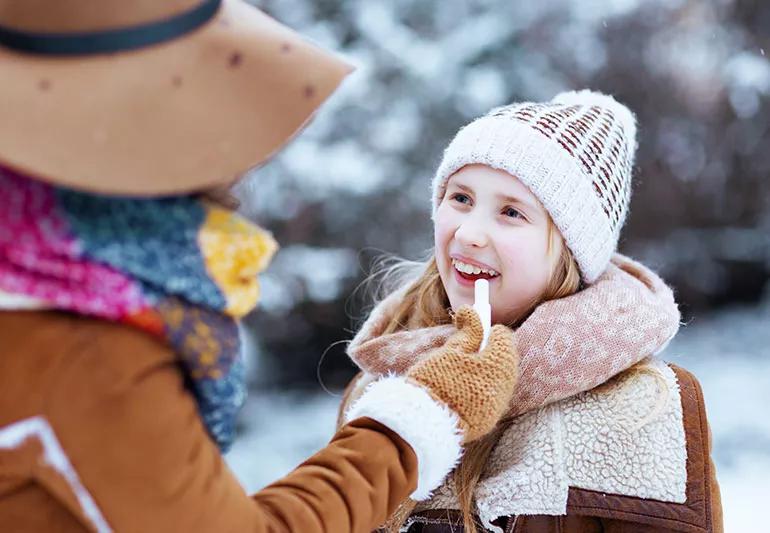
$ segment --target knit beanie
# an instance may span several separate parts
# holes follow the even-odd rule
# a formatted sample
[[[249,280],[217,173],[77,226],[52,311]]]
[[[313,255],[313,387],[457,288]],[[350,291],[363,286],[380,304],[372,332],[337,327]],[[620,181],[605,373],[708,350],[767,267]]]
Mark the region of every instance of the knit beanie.
[[[635,117],[629,109],[610,96],[588,90],[561,93],[546,103],[523,102],[496,108],[462,128],[446,149],[433,181],[433,217],[444,195],[447,182],[454,173],[469,164],[481,164],[507,172],[516,177],[539,199],[551,217],[576,260],[584,282],[593,283],[606,268],[617,246],[620,231],[626,218],[630,198],[632,170],[636,148],[636,130]]]

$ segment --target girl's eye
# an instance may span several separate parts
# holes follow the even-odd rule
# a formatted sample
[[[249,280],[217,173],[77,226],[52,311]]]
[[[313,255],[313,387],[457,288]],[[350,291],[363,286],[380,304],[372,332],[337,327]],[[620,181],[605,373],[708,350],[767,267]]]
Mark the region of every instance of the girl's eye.
[[[456,193],[451,196],[451,199],[456,201],[462,204],[465,204],[470,203],[470,199],[468,195],[461,193]]]
[[[512,207],[506,207],[505,209],[504,207],[502,214],[509,217],[514,218],[524,218],[522,214],[519,211]]]

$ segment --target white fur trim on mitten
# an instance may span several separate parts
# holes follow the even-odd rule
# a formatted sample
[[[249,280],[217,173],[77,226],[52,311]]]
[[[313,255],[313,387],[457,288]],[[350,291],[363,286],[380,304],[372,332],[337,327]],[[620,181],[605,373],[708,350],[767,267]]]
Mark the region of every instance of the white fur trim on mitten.
[[[416,454],[418,465],[418,485],[410,497],[415,500],[424,500],[430,497],[432,491],[440,485],[449,473],[456,465],[462,453],[462,433],[459,427],[459,417],[445,405],[433,399],[423,387],[407,381],[404,377],[386,376],[369,385],[363,394],[350,408],[346,413],[345,418],[347,422],[362,417],[370,417],[395,432],[409,444]]]

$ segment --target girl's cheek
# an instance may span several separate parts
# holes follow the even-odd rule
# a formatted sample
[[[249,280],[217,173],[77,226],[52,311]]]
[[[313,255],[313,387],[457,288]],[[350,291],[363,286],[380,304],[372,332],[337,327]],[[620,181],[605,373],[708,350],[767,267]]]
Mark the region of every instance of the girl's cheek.
[[[452,217],[440,208],[437,212],[434,230],[434,245],[439,246],[445,244],[450,240],[453,233]]]
[[[436,225],[434,232],[434,246],[437,252],[441,250],[444,246],[446,240],[445,235],[445,231],[440,226]]]
[[[550,262],[545,245],[532,235],[519,235],[510,235],[506,238],[499,240],[497,248],[503,265],[503,272],[516,273],[522,277],[531,278],[550,269]]]

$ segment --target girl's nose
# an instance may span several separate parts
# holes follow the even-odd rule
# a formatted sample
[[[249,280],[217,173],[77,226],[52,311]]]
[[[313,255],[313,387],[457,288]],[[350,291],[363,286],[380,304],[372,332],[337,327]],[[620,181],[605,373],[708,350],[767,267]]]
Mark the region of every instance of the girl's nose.
[[[455,239],[462,245],[468,247],[483,247],[487,245],[488,241],[487,232],[482,224],[471,217],[460,224],[455,233]]]

